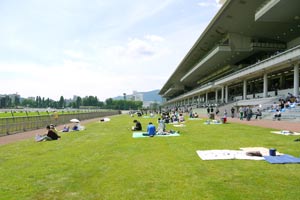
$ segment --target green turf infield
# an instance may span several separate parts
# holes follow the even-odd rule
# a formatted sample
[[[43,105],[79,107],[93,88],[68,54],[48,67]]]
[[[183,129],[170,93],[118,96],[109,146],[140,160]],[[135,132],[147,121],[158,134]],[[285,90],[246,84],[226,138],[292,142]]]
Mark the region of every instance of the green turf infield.
[[[41,199],[69,199],[73,200],[92,199],[98,200],[107,199],[117,200],[122,199],[136,200],[147,199],[178,199],[183,200],[212,199],[216,200],[225,199],[231,200],[238,199],[299,199],[300,164],[270,164],[265,161],[241,160],[226,160],[204,161],[200,159],[196,153],[197,150],[226,149],[237,150],[242,147],[258,147],[275,148],[280,152],[300,157],[300,143],[293,140],[298,137],[279,135],[270,133],[270,129],[230,123],[222,125],[203,125],[204,120],[187,121],[185,127],[174,127],[169,124],[166,128],[180,131],[180,137],[174,137],[132,138],[131,128],[133,119],[129,115],[113,116],[109,122],[96,122],[86,125],[86,130],[78,132],[61,133],[62,138],[58,141],[44,142],[35,142],[33,138],[23,141],[0,146],[0,199],[20,199],[24,200]],[[157,118],[137,118],[141,121],[144,131],[151,120],[155,125]]]

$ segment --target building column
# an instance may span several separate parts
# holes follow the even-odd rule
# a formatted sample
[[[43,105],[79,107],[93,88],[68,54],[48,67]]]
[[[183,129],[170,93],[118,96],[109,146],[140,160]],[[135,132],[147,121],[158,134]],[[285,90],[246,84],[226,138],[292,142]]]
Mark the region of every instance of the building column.
[[[206,92],[206,94],[205,101],[207,105],[208,102],[208,92]]]
[[[300,64],[298,63],[294,65],[294,96],[297,96],[295,97],[299,96],[299,66]]]
[[[224,86],[222,86],[221,89],[221,103],[224,103]]]
[[[225,88],[225,103],[228,103],[228,85],[226,85]]]
[[[218,101],[218,89],[216,89],[215,92],[215,103],[219,102]]]
[[[246,100],[247,98],[247,82],[245,79],[243,82],[243,100]]]
[[[267,73],[264,73],[263,80],[263,98],[266,98],[268,95],[268,84]]]

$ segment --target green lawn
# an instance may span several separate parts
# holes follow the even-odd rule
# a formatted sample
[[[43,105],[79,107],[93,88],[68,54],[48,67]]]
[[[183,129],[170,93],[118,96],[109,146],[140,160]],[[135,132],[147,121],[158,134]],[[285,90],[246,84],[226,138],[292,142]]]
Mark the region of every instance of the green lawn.
[[[49,112],[43,111],[39,112],[35,111],[30,111],[26,113],[25,111],[21,110],[19,111],[15,111],[13,112],[13,116],[11,112],[0,112],[0,118],[9,118],[14,117],[12,116],[17,117],[24,117],[31,116],[48,115],[53,115],[54,113],[53,111]],[[57,115],[70,114],[74,114],[78,113],[78,111],[59,111],[55,113],[59,114]],[[84,112],[79,112],[81,113],[83,113]]]
[[[85,131],[60,134],[62,138],[58,141],[44,142],[37,143],[32,139],[0,146],[0,199],[30,200],[35,199],[70,199],[74,200],[91,199],[127,199],[131,200],[152,199],[214,199],[218,200],[223,199],[229,200],[238,199],[300,199],[300,164],[270,164],[265,161],[239,160],[227,160],[203,161],[196,155],[196,150],[227,149],[235,150],[243,147],[260,146],[268,148],[274,147],[281,152],[300,157],[300,143],[294,142],[295,136],[285,136],[270,133],[270,129],[248,126],[233,123],[222,125],[204,125],[202,121],[186,121],[186,127],[175,128],[168,124],[168,129],[180,130],[181,137],[132,138],[132,133],[129,129],[133,124],[133,119],[126,115],[112,117],[110,122],[100,122],[88,124]],[[148,121],[156,122],[156,119],[139,118],[145,130]]]

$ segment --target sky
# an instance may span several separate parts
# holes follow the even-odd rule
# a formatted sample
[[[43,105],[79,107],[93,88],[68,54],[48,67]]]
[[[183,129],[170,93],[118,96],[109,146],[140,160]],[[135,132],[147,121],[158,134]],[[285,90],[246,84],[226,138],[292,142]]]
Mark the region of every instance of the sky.
[[[144,92],[162,88],[163,86],[220,8],[217,0],[87,0],[0,0],[0,94],[18,94],[25,98],[38,96],[58,100],[62,96],[67,99],[71,98],[75,95],[82,97],[89,96],[97,96],[99,100],[103,101],[108,98],[130,94],[134,91]]]

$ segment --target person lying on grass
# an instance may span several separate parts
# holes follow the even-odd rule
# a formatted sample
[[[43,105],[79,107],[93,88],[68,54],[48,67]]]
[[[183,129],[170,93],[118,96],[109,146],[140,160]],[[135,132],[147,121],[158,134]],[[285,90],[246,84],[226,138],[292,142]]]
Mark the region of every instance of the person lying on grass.
[[[47,125],[46,130],[47,128],[47,134],[41,135],[36,135],[36,141],[38,142],[43,141],[47,141],[56,140],[61,137],[56,133],[54,126]]]

